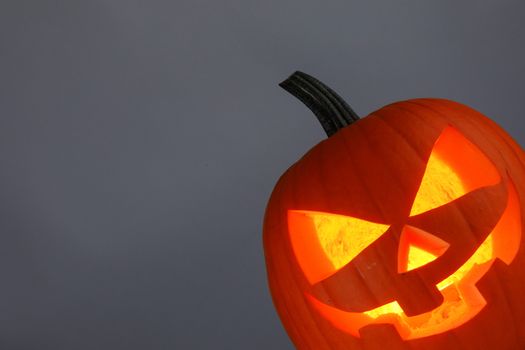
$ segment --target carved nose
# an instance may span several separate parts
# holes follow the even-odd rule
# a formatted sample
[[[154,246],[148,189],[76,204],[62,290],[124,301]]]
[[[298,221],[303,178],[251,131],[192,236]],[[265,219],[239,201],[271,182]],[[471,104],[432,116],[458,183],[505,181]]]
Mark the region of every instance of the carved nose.
[[[443,240],[421,229],[409,225],[405,225],[402,230],[399,242],[398,253],[398,273],[404,273],[421,267],[435,260],[440,256],[449,248],[450,244]]]

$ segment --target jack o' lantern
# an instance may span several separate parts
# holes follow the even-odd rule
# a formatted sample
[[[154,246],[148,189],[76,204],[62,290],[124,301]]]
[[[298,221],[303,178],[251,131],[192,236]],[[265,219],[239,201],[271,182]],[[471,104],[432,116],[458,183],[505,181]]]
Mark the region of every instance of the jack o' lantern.
[[[520,147],[497,125],[479,113],[461,104],[442,99],[417,99],[391,104],[360,119],[336,93],[316,79],[298,71],[280,85],[305,103],[317,116],[329,137],[309,151],[280,178],[267,207],[264,226],[264,243],[270,289],[278,313],[294,344],[301,349],[525,349],[525,252],[521,238],[524,210],[521,205],[525,194],[525,157]]]

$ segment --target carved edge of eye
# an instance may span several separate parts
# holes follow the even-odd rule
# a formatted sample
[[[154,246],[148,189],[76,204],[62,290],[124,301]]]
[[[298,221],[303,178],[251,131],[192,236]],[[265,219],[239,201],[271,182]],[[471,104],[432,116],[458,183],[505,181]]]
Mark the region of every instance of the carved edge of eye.
[[[288,229],[291,245],[297,261],[308,281],[312,285],[332,275],[351,261],[367,247],[380,237],[389,229],[389,225],[376,223],[348,216],[321,212],[302,210],[288,210]]]
[[[426,164],[425,170],[411,209],[410,216],[415,216],[449,203],[479,188],[494,185],[501,181],[500,175],[495,166],[482,151],[452,126],[448,126],[443,131],[433,146],[430,156]]]

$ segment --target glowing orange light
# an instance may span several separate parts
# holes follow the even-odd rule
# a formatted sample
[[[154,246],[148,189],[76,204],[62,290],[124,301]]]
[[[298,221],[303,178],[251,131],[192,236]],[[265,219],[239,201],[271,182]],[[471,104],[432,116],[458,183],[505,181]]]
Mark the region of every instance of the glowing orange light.
[[[340,215],[311,211],[304,211],[290,210],[288,214],[289,232],[292,245],[295,255],[305,275],[311,284],[321,281],[331,275],[345,265],[388,230],[388,225],[379,224],[356,218]]]
[[[436,285],[444,297],[444,302],[433,310],[416,316],[408,317],[396,301],[362,313],[346,312],[325,304],[307,294],[308,299],[315,309],[338,328],[359,338],[359,329],[369,324],[382,323],[392,323],[403,339],[412,339],[424,337],[444,332],[461,325],[468,321],[478,314],[487,303],[475,285],[488,270],[497,257],[507,264],[511,263],[517,253],[521,236],[521,218],[518,197],[514,186],[509,180],[508,191],[508,201],[505,211],[494,229],[471,257],[451,275]]]
[[[450,245],[441,239],[427,232],[412,226],[406,225],[403,229],[400,238],[398,250],[398,272],[403,273],[423,266],[433,261],[443,254],[448,249]]]
[[[410,245],[408,252],[408,258],[406,271],[410,271],[425,265],[435,260],[438,256],[434,254],[416,246]]]
[[[449,127],[443,131],[434,146],[429,159],[418,191],[412,206],[410,216],[414,216],[448,203],[478,188],[499,183],[500,177],[497,170],[482,152],[453,128]]]
[[[521,219],[518,195],[510,179],[507,186],[507,205],[498,223],[470,258],[452,274],[435,285],[443,296],[443,303],[431,311],[415,316],[407,316],[397,301],[363,312],[347,312],[326,304],[306,293],[307,298],[312,306],[336,327],[359,338],[359,330],[366,325],[384,323],[392,324],[403,339],[414,339],[441,333],[464,324],[478,314],[487,303],[475,285],[487,272],[497,257],[509,265],[517,253],[521,236]],[[313,283],[320,281],[337,271],[388,230],[388,226],[348,217],[317,212],[289,211],[289,231],[294,252],[309,281]],[[412,206],[410,216],[417,215],[449,203],[476,189],[500,183],[501,179],[497,170],[484,154],[454,129],[449,126],[441,135],[436,143],[428,160],[422,180]],[[401,233],[398,251],[398,272],[403,273],[424,266],[441,256],[449,247],[448,243],[433,235],[418,228],[406,225]]]
[[[427,165],[427,167],[418,192],[410,213],[411,216],[417,215],[450,202],[464,195],[466,192],[461,183],[459,176],[445,163],[441,160],[437,154],[432,153]]]

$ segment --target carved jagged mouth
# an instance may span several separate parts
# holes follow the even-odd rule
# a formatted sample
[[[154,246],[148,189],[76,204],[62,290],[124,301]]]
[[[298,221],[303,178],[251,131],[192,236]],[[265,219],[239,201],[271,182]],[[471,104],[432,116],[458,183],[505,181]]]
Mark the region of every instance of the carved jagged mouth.
[[[466,270],[467,274],[462,278],[458,277],[458,272],[436,285],[444,297],[444,302],[434,310],[418,315],[410,317],[405,315],[400,305],[395,301],[362,313],[346,312],[325,304],[319,301],[310,295],[307,296],[312,305],[327,319],[340,329],[359,338],[359,331],[362,327],[373,324],[381,324],[388,323],[393,325],[403,339],[414,339],[444,332],[457,327],[473,318],[487,303],[475,285],[491,266],[494,259],[489,257],[490,260],[482,262],[487,254],[478,254],[487,250],[491,251],[493,247],[492,242],[493,238],[491,234],[480,248],[460,270]]]
[[[312,306],[326,319],[339,329],[354,336],[359,337],[359,330],[367,325],[378,324],[393,324],[402,339],[406,340],[420,338],[445,332],[466,323],[477,315],[487,303],[476,285],[487,272],[497,257],[509,266],[518,251],[521,235],[521,219],[519,201],[514,185],[509,179],[508,190],[508,200],[506,208],[501,218],[493,230],[472,256],[458,269],[451,275],[436,285],[443,296],[444,302],[436,308],[428,312],[419,315],[407,317],[400,305],[395,301],[362,313],[347,312],[321,302],[309,294],[305,294]]]

